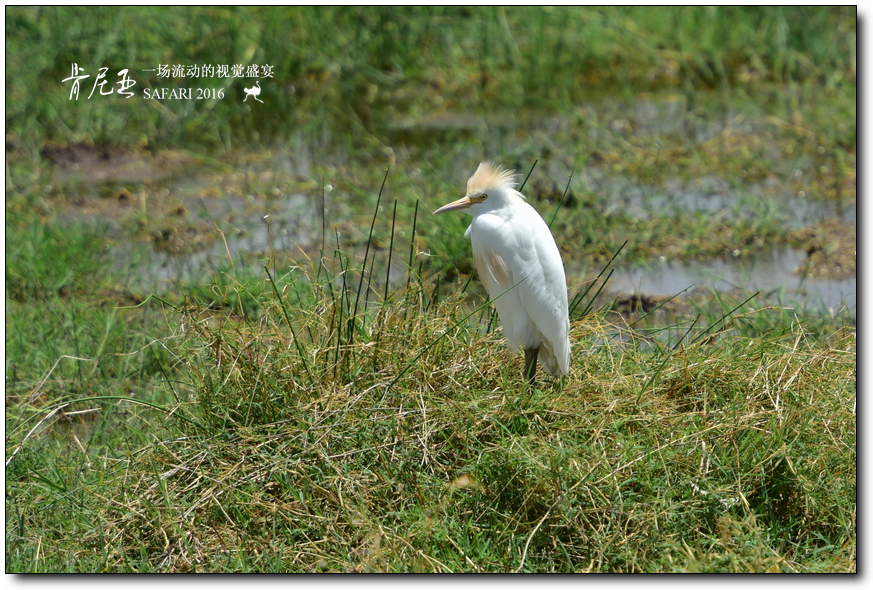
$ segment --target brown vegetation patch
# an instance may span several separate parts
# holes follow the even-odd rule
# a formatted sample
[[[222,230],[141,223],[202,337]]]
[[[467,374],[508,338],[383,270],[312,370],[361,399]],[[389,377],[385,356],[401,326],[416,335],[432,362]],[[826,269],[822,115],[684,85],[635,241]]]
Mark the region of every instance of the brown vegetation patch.
[[[815,226],[801,229],[789,235],[789,240],[799,244],[807,252],[807,258],[805,266],[796,268],[794,272],[808,277],[838,279],[849,278],[856,275],[856,225],[836,220],[826,220]]]
[[[192,158],[178,151],[169,150],[153,153],[134,147],[122,147],[103,144],[87,144],[83,143],[67,145],[47,143],[41,151],[41,156],[55,165],[54,178],[57,182],[78,180],[83,182],[94,183],[118,181],[139,182],[155,181],[167,177],[190,163]]]

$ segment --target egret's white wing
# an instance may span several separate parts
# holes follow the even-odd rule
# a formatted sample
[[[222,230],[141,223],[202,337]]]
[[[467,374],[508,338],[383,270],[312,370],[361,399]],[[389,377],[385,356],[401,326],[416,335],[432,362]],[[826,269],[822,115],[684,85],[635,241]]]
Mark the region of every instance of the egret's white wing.
[[[524,204],[515,215],[506,220],[496,215],[484,214],[476,217],[467,232],[473,242],[474,260],[480,276],[495,304],[508,341],[511,347],[521,346],[525,348],[544,346],[546,350],[541,352],[544,368],[552,374],[567,374],[569,370],[569,327],[566,282],[560,255],[549,230],[545,223],[532,207]]]
[[[527,277],[517,288],[520,302],[542,338],[545,351],[541,350],[540,355],[545,369],[551,374],[564,375],[569,373],[570,354],[568,305],[566,279],[559,251],[546,224],[532,207],[527,206],[530,216],[524,223],[524,235],[529,237],[530,244],[519,249],[519,253],[522,258],[521,265],[527,273]]]

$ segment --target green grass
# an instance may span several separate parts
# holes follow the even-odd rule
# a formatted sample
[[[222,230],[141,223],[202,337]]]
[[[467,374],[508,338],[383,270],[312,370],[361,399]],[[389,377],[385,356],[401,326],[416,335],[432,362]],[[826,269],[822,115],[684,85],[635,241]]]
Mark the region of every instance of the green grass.
[[[843,8],[219,8],[7,8],[6,357],[6,572],[856,572],[856,332],[853,319],[783,305],[781,294],[714,294],[692,298],[681,315],[665,308],[617,318],[598,281],[571,284],[573,368],[565,380],[543,376],[534,389],[523,386],[521,357],[508,349],[472,268],[465,216],[429,216],[462,190],[463,171],[484,155],[532,173],[525,194],[551,225],[567,260],[589,265],[592,276],[611,263],[753,254],[787,239],[781,197],[804,190],[807,199],[852,203],[855,197],[855,11]],[[277,225],[264,252],[232,253],[204,272],[172,282],[149,282],[155,266],[149,235],[169,232],[167,208],[183,234],[196,225],[188,215],[212,198],[281,205],[285,190],[327,203],[328,217],[305,248],[281,249]],[[262,84],[270,109],[254,108],[234,81],[224,101],[69,100],[69,67],[143,68],[174,62],[273,64],[274,80]],[[58,182],[39,152],[80,142],[183,151],[215,175],[181,188],[171,182]],[[678,204],[660,207],[660,198],[708,177],[723,180],[739,197],[723,211],[702,215]],[[429,131],[422,120],[472,112],[481,127]],[[312,155],[308,177],[284,171],[284,150]],[[238,231],[233,218],[203,219],[214,233]],[[142,86],[186,87],[190,81],[142,77]],[[574,207],[556,208],[567,170]],[[622,199],[625,186],[645,193],[634,212]],[[669,113],[648,118],[634,110],[645,100]],[[140,205],[123,209],[112,200],[122,188]],[[658,118],[681,121],[681,130],[658,128]]]
[[[527,8],[425,7],[400,11],[390,7],[352,8],[111,8],[98,12],[72,7],[64,8],[11,8],[7,10],[7,115],[11,135],[39,150],[44,139],[66,142],[86,140],[121,145],[142,142],[151,145],[219,145],[231,150],[230,136],[247,145],[290,136],[301,126],[336,134],[350,129],[366,143],[386,121],[434,110],[496,110],[569,106],[605,94],[626,96],[641,89],[673,88],[692,96],[695,89],[715,88],[726,94],[745,94],[748,82],[777,86],[770,99],[803,109],[796,93],[820,95],[822,88],[810,93],[810,85],[824,79],[823,89],[832,113],[834,99],[854,112],[855,52],[855,11],[850,8],[579,8],[571,9]],[[79,99],[76,109],[70,109],[69,86],[61,83],[76,62],[94,77],[99,67],[143,69],[182,62],[274,65],[274,79],[264,84],[264,96],[275,108],[257,110],[233,100],[167,101],[163,109],[140,99]],[[191,79],[162,79],[139,71],[137,91],[147,87],[189,87]],[[222,80],[212,84],[242,98],[241,85]],[[831,130],[855,137],[850,126]]]
[[[71,297],[91,290],[102,282],[107,287],[106,275],[105,252],[101,250],[104,245],[104,229],[98,227],[92,228],[80,224],[72,228],[64,228],[51,224],[45,224],[33,215],[26,215],[24,220],[7,217],[5,230],[7,259],[6,274],[7,296],[19,301],[31,300],[44,301],[61,296]]]
[[[45,312],[28,317],[20,303],[6,298],[10,316],[28,324],[37,342],[25,343],[23,323],[7,326],[7,375],[10,363],[21,367],[11,383],[7,378],[7,571],[855,571],[855,331],[846,331],[821,339],[805,332],[802,321],[745,336],[738,321],[713,317],[668,346],[638,344],[633,332],[609,323],[597,312],[574,322],[572,375],[564,380],[542,379],[535,390],[524,388],[520,358],[504,348],[500,334],[489,330],[490,309],[470,309],[462,293],[436,302],[413,268],[408,288],[389,292],[388,300],[358,284],[363,263],[337,253],[322,266],[268,267],[257,288],[229,279],[222,288],[228,298],[256,299],[259,313],[191,301],[167,310],[167,322],[152,327],[163,335],[149,343],[140,326],[114,321],[156,311],[151,302],[134,310],[111,306],[57,321]],[[51,326],[62,332],[46,339],[38,330]],[[41,353],[42,364],[27,356],[27,350]],[[102,336],[86,333],[103,323]]]

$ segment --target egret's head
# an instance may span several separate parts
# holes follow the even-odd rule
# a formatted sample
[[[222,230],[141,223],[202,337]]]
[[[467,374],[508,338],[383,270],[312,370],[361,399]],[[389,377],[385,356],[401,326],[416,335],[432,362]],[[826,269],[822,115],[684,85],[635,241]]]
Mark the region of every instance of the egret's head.
[[[472,208],[468,213],[475,214],[480,205],[486,206],[498,200],[503,200],[507,194],[520,195],[514,190],[517,182],[514,172],[487,161],[483,161],[468,181],[466,195],[460,199],[440,207],[434,214]]]

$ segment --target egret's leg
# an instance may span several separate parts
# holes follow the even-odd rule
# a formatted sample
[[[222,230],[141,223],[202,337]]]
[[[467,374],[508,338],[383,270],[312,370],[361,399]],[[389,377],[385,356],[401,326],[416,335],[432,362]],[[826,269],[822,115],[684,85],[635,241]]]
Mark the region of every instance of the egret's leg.
[[[525,349],[525,362],[524,375],[530,385],[535,384],[535,379],[536,369],[539,347],[535,347],[537,348]]]

